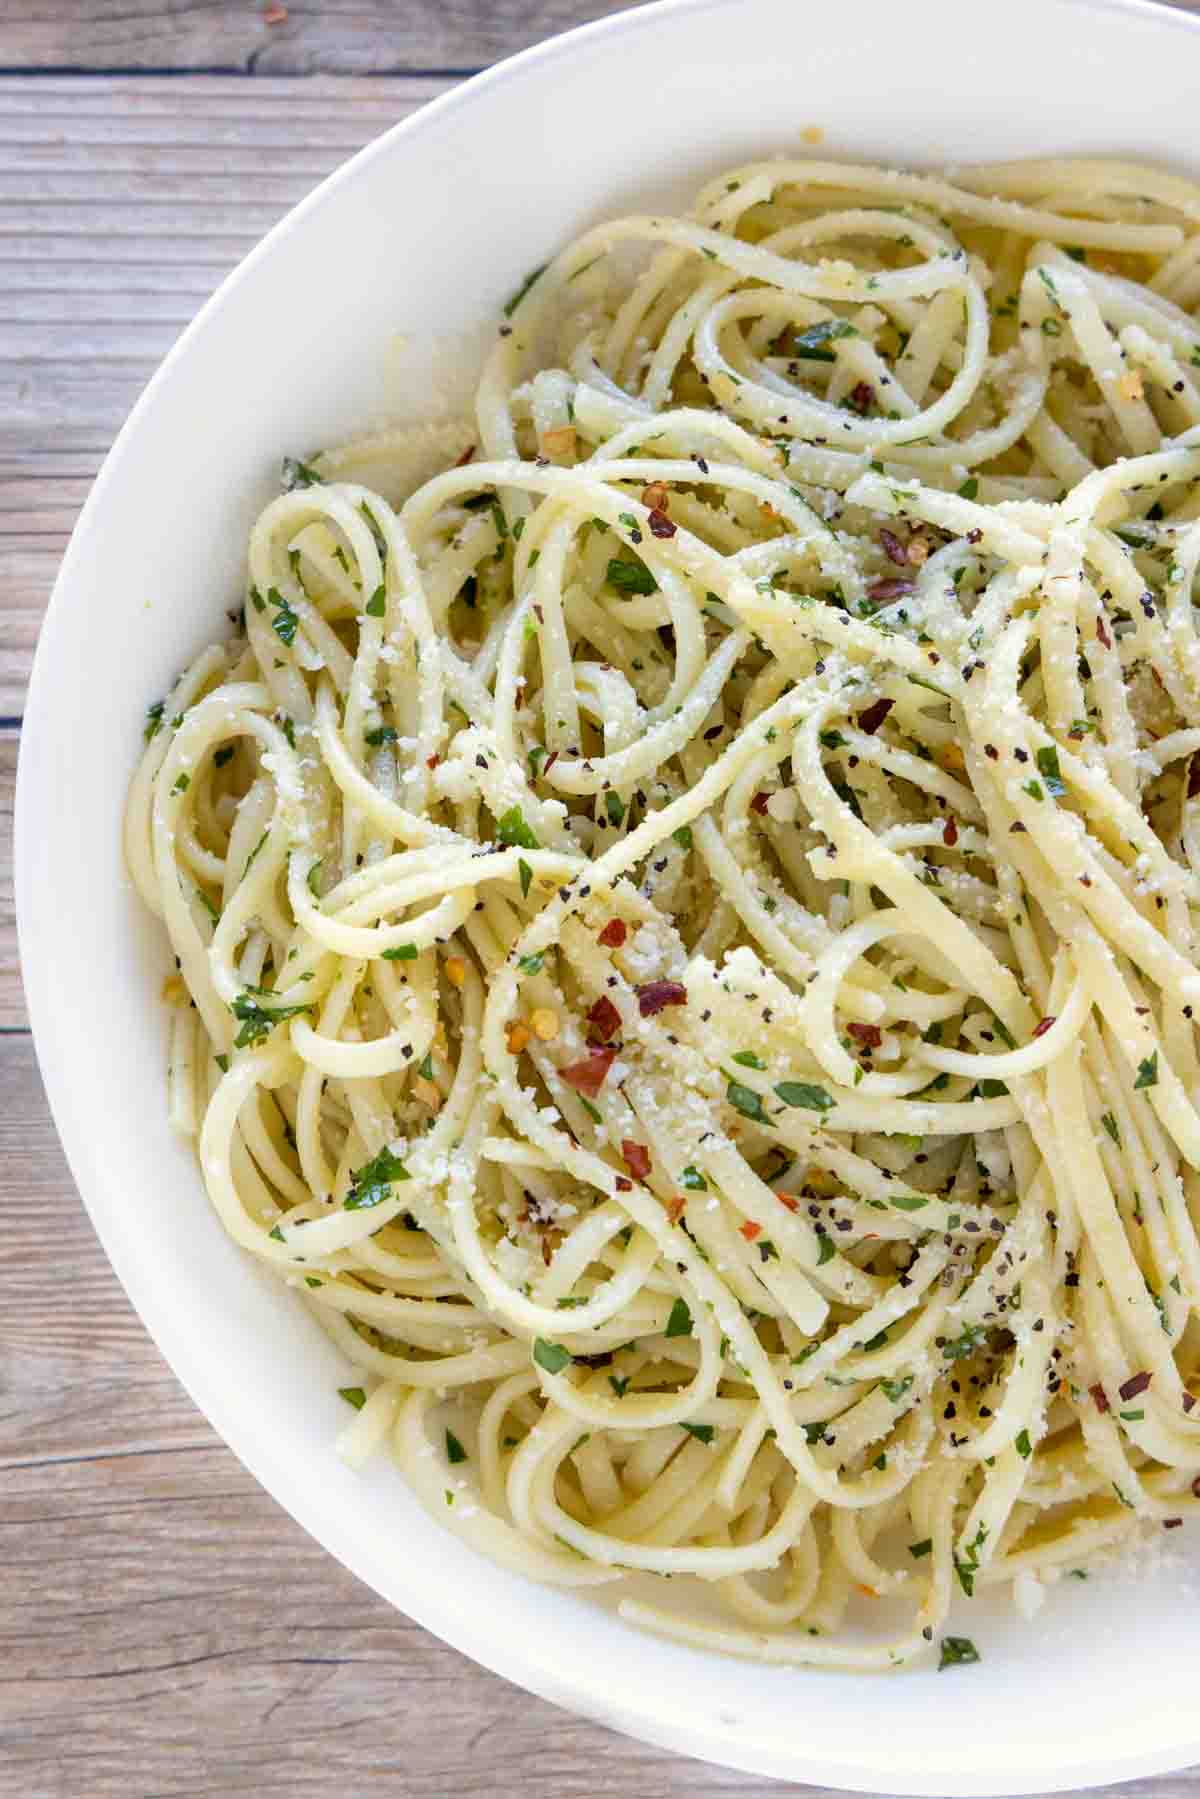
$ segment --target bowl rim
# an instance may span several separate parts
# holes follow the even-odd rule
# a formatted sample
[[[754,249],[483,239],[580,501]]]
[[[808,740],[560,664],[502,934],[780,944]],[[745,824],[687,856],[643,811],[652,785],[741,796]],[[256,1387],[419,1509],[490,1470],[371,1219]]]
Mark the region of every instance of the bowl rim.
[[[202,1352],[190,1348],[164,1301],[127,1278],[130,1262],[115,1222],[89,1199],[92,1154],[66,1080],[49,1049],[53,1034],[46,961],[29,951],[35,905],[30,847],[35,826],[31,791],[58,640],[64,629],[70,592],[110,490],[119,477],[143,418],[211,316],[273,250],[401,140],[414,141],[484,93],[523,79],[532,70],[572,58],[600,39],[641,34],[671,15],[734,11],[740,0],[651,0],[558,33],[474,73],[390,126],[350,156],[285,213],[224,277],[154,369],[106,454],[72,531],[41,623],[23,708],[14,807],[14,893],[19,957],[34,1049],[52,1117],[79,1197],[112,1267],[143,1327],[198,1409],[250,1474],[323,1549],[376,1592],[362,1556],[348,1540],[335,1547],[304,1522],[292,1480],[264,1435],[249,1436],[220,1380],[210,1379]],[[618,1715],[589,1688],[586,1672],[553,1666],[516,1632],[503,1636],[427,1584],[396,1608],[473,1662],[564,1709],[659,1747],[761,1776],[835,1785],[854,1792],[932,1794],[931,1783],[902,1773],[881,1784],[882,1771],[806,1747],[801,1773],[772,1753],[748,1751],[736,1726],[710,1716],[702,1741],[667,1723],[662,1706],[646,1703],[635,1679],[621,1696]],[[1032,1774],[1016,1784],[986,1772],[936,1776],[936,1793],[972,1796],[1071,1791],[1178,1770],[1200,1759],[1199,1725],[1170,1745],[1089,1758],[1083,1741],[1079,1760],[1054,1771],[1052,1787]],[[1061,11],[1132,18],[1200,38],[1200,12],[1184,12],[1168,0],[1038,0]]]

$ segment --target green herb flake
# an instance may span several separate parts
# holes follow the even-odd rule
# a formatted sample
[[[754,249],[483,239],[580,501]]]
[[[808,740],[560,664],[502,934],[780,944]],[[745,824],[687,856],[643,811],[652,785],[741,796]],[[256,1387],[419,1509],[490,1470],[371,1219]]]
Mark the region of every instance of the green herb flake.
[[[293,1016],[309,1012],[313,1009],[311,1004],[303,1004],[270,1008],[262,1006],[247,993],[237,996],[231,1007],[235,1017],[241,1021],[241,1029],[236,1037],[234,1047],[239,1048],[255,1045],[261,1042],[277,1024]]]
[[[628,595],[652,595],[656,590],[656,583],[650,570],[641,561],[613,558],[607,563],[606,580],[619,591]]]
[[[385,617],[386,603],[386,583],[380,583],[366,604],[364,610],[366,615],[377,618]]]
[[[1022,1429],[1015,1439],[1014,1445],[1019,1455],[1024,1459],[1029,1459],[1032,1454],[1032,1446],[1028,1429]]]
[[[672,840],[685,851],[690,851],[693,846],[693,833],[691,827],[683,826],[672,833]]]
[[[605,808],[609,822],[613,826],[619,826],[624,820],[627,808],[624,802],[615,791],[610,790],[605,795]]]
[[[685,1336],[693,1335],[693,1321],[691,1312],[685,1300],[678,1296],[674,1301],[663,1333],[666,1338]]]
[[[726,1091],[726,1098],[729,1104],[743,1116],[752,1121],[764,1125],[770,1124],[762,1105],[761,1097],[753,1089],[733,1080],[729,1080]]]
[[[356,1410],[361,1410],[366,1402],[366,1395],[364,1389],[360,1387],[347,1387],[338,1389],[339,1396]]]
[[[520,958],[517,965],[520,972],[527,975],[535,975],[541,971],[544,963],[544,952],[538,952]]]
[[[681,1184],[684,1188],[695,1191],[708,1191],[708,1183],[704,1176],[692,1165],[688,1165],[682,1172],[680,1179]]]
[[[570,1352],[563,1346],[540,1337],[534,1340],[532,1355],[534,1362],[548,1373],[555,1374],[559,1373],[571,1363],[573,1358]]]
[[[520,806],[513,806],[497,820],[497,835],[499,842],[507,847],[519,847],[527,849],[536,849],[540,847],[538,839],[526,822]]]
[[[714,1426],[705,1424],[697,1424],[682,1422],[682,1429],[702,1443],[707,1445],[712,1443],[715,1433]]]
[[[820,1086],[802,1082],[784,1082],[774,1086],[774,1091],[785,1106],[823,1113],[833,1108],[834,1102],[828,1092]]]
[[[322,484],[324,478],[308,464],[299,459],[285,456],[282,460],[281,469],[281,483],[285,492]]]
[[[278,609],[271,621],[271,627],[281,642],[288,646],[293,644],[300,617],[277,588],[271,587],[268,591],[268,601]]]
[[[978,1663],[982,1658],[973,1642],[968,1637],[948,1636],[942,1639],[940,1647],[939,1672],[951,1666]]]
[[[1054,798],[1058,798],[1065,794],[1067,788],[1061,777],[1057,749],[1053,746],[1045,746],[1037,750],[1035,759],[1038,768],[1045,782],[1046,791]]]
[[[1106,1112],[1102,1116],[1100,1121],[1104,1129],[1114,1143],[1119,1147],[1121,1142],[1118,1125],[1112,1113]]]
[[[1147,1089],[1156,1085],[1158,1081],[1157,1050],[1148,1057],[1139,1062],[1134,1086],[1135,1090]]]
[[[452,1465],[460,1464],[467,1459],[467,1453],[460,1441],[448,1428],[445,1433],[447,1460]]]
[[[344,1202],[344,1209],[353,1210],[372,1209],[384,1203],[392,1196],[392,1182],[407,1181],[411,1178],[404,1164],[385,1147],[373,1158],[352,1174],[352,1186]]]
[[[147,710],[143,734],[144,742],[148,744],[161,728],[165,707],[165,701],[159,700],[150,706]]]
[[[933,1546],[931,1538],[927,1538],[919,1542],[908,1545],[910,1555],[917,1560],[924,1558],[930,1554]]]
[[[973,502],[978,496],[979,484],[977,477],[968,477],[957,490],[958,496]]]
[[[733,1055],[732,1060],[739,1065],[747,1067],[757,1071],[765,1071],[766,1065],[754,1052],[747,1050],[742,1050]]]
[[[382,959],[390,961],[411,961],[417,959],[419,952],[417,945],[413,943],[405,943],[382,951]]]
[[[503,313],[506,318],[511,318],[527,295],[549,266],[547,262],[530,271],[519,287],[504,304]]]

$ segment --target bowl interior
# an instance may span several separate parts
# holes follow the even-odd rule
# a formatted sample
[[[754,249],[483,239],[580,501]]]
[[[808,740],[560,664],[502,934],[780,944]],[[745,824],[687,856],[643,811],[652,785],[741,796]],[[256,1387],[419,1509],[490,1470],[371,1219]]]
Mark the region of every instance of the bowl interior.
[[[1200,1759],[1191,1669],[1200,1557],[1177,1532],[1168,1557],[1058,1588],[1033,1626],[976,1600],[958,1622],[981,1646],[981,1667],[872,1680],[760,1669],[639,1636],[590,1601],[538,1588],[482,1560],[430,1520],[388,1467],[353,1476],[334,1458],[339,1360],[303,1313],[231,1246],[209,1209],[190,1153],[171,1136],[164,1114],[164,1030],[155,995],[165,949],[139,910],[121,864],[118,821],[145,711],[189,655],[216,634],[239,590],[248,525],[273,488],[278,461],[384,420],[459,410],[501,299],[568,237],[606,213],[682,198],[698,180],[747,156],[800,151],[803,128],[821,127],[826,154],[934,166],[980,158],[1095,152],[1188,166],[1200,78],[1198,22],[1129,0],[1008,0],[1002,13],[973,13],[957,0],[844,0],[827,9],[787,0],[668,0],[546,45],[459,89],[371,147],[293,213],[222,288],[152,382],[106,465],[72,541],[39,647],[22,749],[18,806],[18,899],[25,978],[46,1085],[80,1190],[129,1295],[191,1394],[253,1472],[322,1543],[394,1603],[482,1662],[556,1701],[668,1746],[756,1771],[874,1791],[953,1794],[1011,1793],[1092,1784]]]

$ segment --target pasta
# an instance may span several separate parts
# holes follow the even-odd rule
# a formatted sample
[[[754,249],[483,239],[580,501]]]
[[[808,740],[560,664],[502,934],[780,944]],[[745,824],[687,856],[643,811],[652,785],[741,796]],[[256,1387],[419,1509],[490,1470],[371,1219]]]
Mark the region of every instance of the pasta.
[[[857,1670],[978,1660],[973,1639],[943,1634],[952,1604],[1004,1584],[1031,1615],[1048,1584],[1195,1511],[1200,1494],[1200,1111],[1195,1009],[1200,1005],[1200,639],[1193,599],[1200,540],[1200,188],[1155,169],[1080,160],[968,169],[951,181],[817,159],[777,159],[711,181],[687,216],[624,217],[587,231],[513,296],[479,382],[474,421],[378,435],[284,466],[284,488],[255,524],[234,635],[203,653],[150,713],[125,825],[129,870],[171,940],[169,1103],[227,1232],[300,1299],[352,1368],[342,1451],[356,1464],[387,1450],[444,1525],[530,1577],[586,1589],[617,1582],[628,1619],[681,1640],[771,1662]]]

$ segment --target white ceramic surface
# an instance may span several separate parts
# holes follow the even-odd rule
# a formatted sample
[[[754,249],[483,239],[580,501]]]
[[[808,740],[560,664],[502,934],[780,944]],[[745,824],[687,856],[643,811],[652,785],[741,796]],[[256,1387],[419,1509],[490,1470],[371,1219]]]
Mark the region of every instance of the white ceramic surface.
[[[527,270],[600,215],[684,192],[692,181],[746,156],[797,147],[802,127],[821,125],[829,152],[925,165],[1023,154],[1117,152],[1194,168],[1200,41],[1198,22],[1134,0],[834,0],[668,0],[547,43],[461,87],[371,145],[284,220],[224,285],[163,364],[114,447],[75,531],[40,640],[22,743],[17,814],[17,888],[25,983],[46,1085],[71,1165],[98,1232],[135,1306],[189,1392],[249,1468],[311,1533],[369,1584],[468,1655],[551,1699],[659,1744],[754,1771],[871,1791],[967,1795],[1063,1789],[1175,1768],[1200,1759],[1193,1670],[1200,1557],[1185,1544],[1163,1566],[1060,1588],[1034,1626],[976,1603],[956,1621],[980,1643],[981,1666],[876,1679],[819,1676],[722,1661],[636,1634],[588,1600],[539,1589],[484,1562],[429,1520],[389,1468],[350,1475],[330,1447],[343,1416],[335,1355],[304,1316],[230,1245],[208,1208],[190,1153],[171,1136],[164,1115],[163,1030],[155,993],[163,949],[135,904],[120,861],[119,817],[144,711],[191,652],[225,628],[224,609],[237,598],[247,528],[286,452],[303,453],[393,409],[416,415],[432,406],[431,370],[464,372],[468,344]]]

